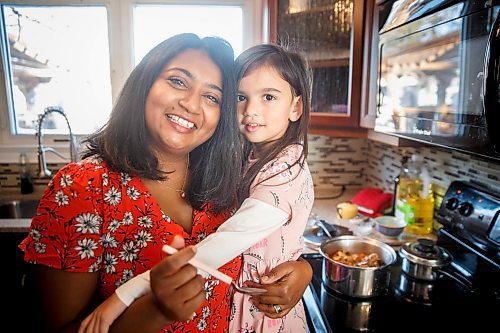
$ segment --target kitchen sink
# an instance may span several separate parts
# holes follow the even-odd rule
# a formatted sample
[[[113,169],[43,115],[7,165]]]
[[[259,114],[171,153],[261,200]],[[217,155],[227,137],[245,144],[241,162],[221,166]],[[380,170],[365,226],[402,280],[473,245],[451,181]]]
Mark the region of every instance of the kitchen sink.
[[[11,219],[31,218],[35,215],[39,202],[39,200],[32,199],[28,200],[14,200],[2,202],[0,204],[0,219],[6,219],[13,218]]]

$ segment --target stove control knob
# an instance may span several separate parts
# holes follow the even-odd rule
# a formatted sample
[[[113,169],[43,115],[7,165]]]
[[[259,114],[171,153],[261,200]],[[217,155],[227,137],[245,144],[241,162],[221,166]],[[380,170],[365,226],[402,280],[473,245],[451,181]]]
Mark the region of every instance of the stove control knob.
[[[457,198],[451,197],[453,198],[449,198],[446,202],[446,208],[450,210],[454,210],[458,207],[459,201]]]
[[[474,209],[472,204],[468,202],[465,202],[461,204],[458,209],[459,213],[464,216],[470,216],[472,213]]]

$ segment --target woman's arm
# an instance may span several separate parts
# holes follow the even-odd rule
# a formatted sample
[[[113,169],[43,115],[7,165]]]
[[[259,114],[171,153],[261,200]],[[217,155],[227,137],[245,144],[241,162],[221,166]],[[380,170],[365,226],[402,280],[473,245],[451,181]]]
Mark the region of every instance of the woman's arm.
[[[98,278],[98,273],[72,273],[54,269],[41,265],[32,265],[31,263],[28,267],[25,283],[25,287],[28,291],[29,304],[33,304],[34,313],[32,315],[40,320],[40,324],[43,332],[70,332],[75,331],[78,327],[80,319],[86,314],[87,310],[95,300]]]
[[[204,280],[188,262],[194,255],[195,251],[193,247],[189,247],[165,258],[151,270],[151,280],[152,292],[134,302],[116,321],[109,331],[114,332],[156,332],[172,321],[185,321],[191,318],[194,311],[200,307],[205,297],[204,288]],[[42,265],[32,265],[29,270],[27,283],[42,325],[44,332],[77,332],[81,321],[94,308],[96,299],[98,280],[98,273],[76,273],[53,269]]]
[[[248,281],[244,283],[245,286],[261,288],[267,289],[267,293],[261,296],[252,296],[251,301],[260,311],[265,313],[269,318],[280,318],[287,314],[301,299],[305,290],[312,279],[312,268],[306,260],[299,258],[299,260],[282,263],[269,272],[266,276],[261,276],[261,284]],[[279,305],[283,311],[277,314],[273,305]]]

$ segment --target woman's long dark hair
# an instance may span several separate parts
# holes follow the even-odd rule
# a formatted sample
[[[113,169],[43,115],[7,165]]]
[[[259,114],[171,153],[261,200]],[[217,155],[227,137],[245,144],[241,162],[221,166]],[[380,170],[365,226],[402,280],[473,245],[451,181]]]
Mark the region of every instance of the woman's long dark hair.
[[[151,50],[134,69],[128,78],[113,109],[109,120],[105,126],[87,139],[87,151],[83,154],[84,158],[96,154],[103,158],[112,169],[145,178],[155,180],[163,179],[164,175],[159,168],[158,161],[151,147],[145,120],[145,105],[149,91],[164,67],[174,58],[187,49],[203,50],[220,69],[222,77],[222,96],[220,121],[212,137],[190,153],[190,179],[187,191],[187,199],[195,209],[200,209],[204,204],[213,203],[216,212],[230,207],[234,203],[237,181],[240,176],[241,158],[241,150],[238,144],[239,137],[236,112],[236,91],[234,77],[234,54],[231,45],[221,38],[213,37],[200,38],[194,34],[187,33],[177,35],[164,41]]]
[[[259,150],[259,158],[247,171],[240,182],[238,190],[238,200],[240,204],[249,196],[250,188],[253,181],[263,166],[273,159],[288,146],[292,144],[299,144],[303,146],[302,152],[297,161],[288,167],[290,168],[297,163],[302,167],[307,157],[308,152],[307,133],[309,123],[311,104],[312,74],[306,60],[300,53],[292,51],[285,46],[274,44],[260,44],[252,47],[246,50],[238,56],[235,62],[235,67],[236,81],[238,82],[256,68],[267,65],[275,69],[281,76],[284,80],[290,84],[294,96],[301,96],[303,104],[302,114],[299,120],[293,122],[289,121],[288,127],[284,135],[279,139],[272,142],[260,143],[262,150]],[[248,141],[244,140],[244,157],[243,161],[246,162],[253,146]]]

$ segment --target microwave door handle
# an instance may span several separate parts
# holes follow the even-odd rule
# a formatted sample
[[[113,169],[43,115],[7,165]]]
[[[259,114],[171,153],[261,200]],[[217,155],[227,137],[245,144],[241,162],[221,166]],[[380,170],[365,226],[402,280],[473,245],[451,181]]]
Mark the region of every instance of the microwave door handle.
[[[500,131],[494,129],[494,124],[500,123],[500,112],[498,112],[500,104],[500,12],[496,18],[491,31],[490,32],[486,49],[484,68],[483,89],[483,108],[486,120],[487,129],[490,137],[491,142],[495,148],[497,154],[500,156]]]

